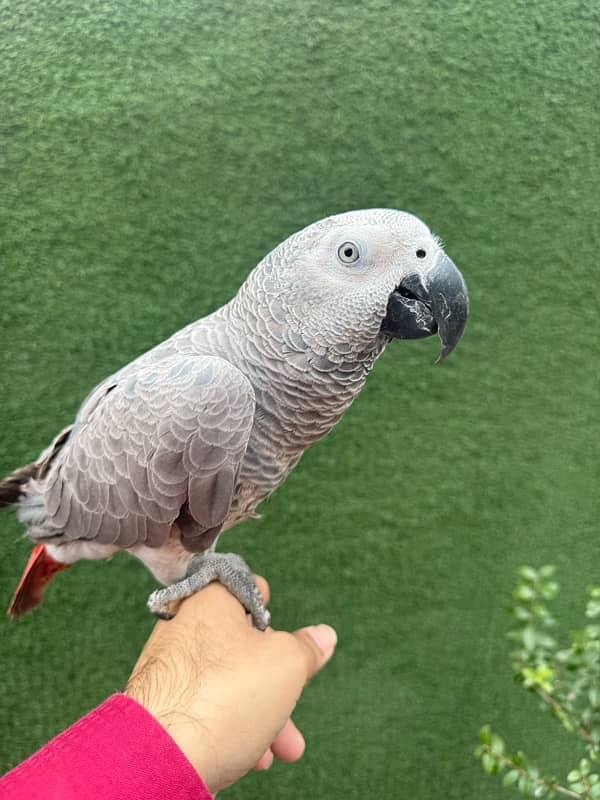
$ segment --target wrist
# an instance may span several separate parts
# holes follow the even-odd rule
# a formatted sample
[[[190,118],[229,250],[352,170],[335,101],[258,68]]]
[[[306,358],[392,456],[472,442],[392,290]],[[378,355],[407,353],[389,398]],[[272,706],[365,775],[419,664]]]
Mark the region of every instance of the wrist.
[[[160,681],[154,676],[149,680],[147,675],[135,674],[129,681],[123,692],[147,711],[171,738],[212,794],[220,787],[216,785],[215,769],[209,755],[214,748],[210,743],[207,729],[191,709],[191,703],[186,702],[185,693],[160,691]],[[176,703],[173,698],[177,698]]]

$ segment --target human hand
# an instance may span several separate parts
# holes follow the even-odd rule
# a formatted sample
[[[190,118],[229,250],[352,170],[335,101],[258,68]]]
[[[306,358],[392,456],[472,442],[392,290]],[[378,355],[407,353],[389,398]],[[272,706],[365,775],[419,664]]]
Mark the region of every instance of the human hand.
[[[214,583],[182,602],[174,619],[157,623],[134,668],[125,692],[142,705],[162,724],[195,768],[212,794],[238,780],[252,768],[267,769],[275,757],[292,763],[301,757],[305,746],[303,737],[289,717],[307,681],[324,666],[334,652],[336,633],[327,625],[312,626],[291,633],[269,629],[263,633],[252,627],[242,606],[221,584]],[[257,585],[267,604],[270,588],[263,578],[257,577]]]

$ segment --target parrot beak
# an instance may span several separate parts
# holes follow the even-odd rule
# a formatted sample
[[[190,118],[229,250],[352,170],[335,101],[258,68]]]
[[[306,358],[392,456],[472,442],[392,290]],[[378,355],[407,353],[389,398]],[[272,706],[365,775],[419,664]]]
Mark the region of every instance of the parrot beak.
[[[434,265],[426,272],[420,275],[415,272],[405,276],[392,293],[388,301],[386,316],[383,321],[381,331],[392,338],[408,339],[423,338],[438,333],[441,341],[441,351],[435,363],[439,363],[449,355],[461,339],[468,318],[468,294],[466,285],[460,272],[450,258],[441,252]]]

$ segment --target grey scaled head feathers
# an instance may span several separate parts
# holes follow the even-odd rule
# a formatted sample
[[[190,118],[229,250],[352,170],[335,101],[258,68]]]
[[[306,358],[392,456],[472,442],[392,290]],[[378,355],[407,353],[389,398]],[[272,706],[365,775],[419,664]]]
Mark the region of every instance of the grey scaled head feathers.
[[[443,250],[439,240],[422,221],[409,213],[387,209],[373,209],[348,212],[321,220],[294,234],[269,254],[258,266],[246,283],[255,295],[263,295],[276,314],[284,314],[287,325],[314,351],[321,354],[349,353],[353,356],[379,349],[391,338],[419,338],[439,333],[442,345],[439,360],[447,356],[460,340],[468,316],[468,294],[462,275]]]

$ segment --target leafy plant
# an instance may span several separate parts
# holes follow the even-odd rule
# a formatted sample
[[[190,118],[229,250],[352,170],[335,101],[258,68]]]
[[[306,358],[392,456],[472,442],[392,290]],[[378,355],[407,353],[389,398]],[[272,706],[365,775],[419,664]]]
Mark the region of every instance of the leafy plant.
[[[581,740],[584,751],[578,765],[567,774],[565,782],[545,774],[520,751],[512,755],[507,749],[504,740],[487,725],[480,730],[479,745],[475,752],[486,772],[492,775],[502,775],[503,785],[514,788],[527,797],[540,798],[567,797],[579,800],[600,800],[600,625],[594,622],[600,615],[600,587],[590,588],[585,614],[589,622],[585,627],[570,634],[570,644],[562,649],[550,632],[556,623],[547,606],[557,593],[560,585],[553,579],[554,567],[544,566],[538,570],[525,566],[519,569],[519,581],[513,593],[513,603],[510,610],[516,626],[508,634],[514,645],[511,655],[513,673],[517,682],[540,698],[543,706],[559,720],[565,730]]]

